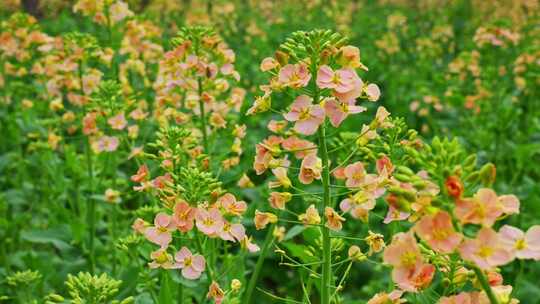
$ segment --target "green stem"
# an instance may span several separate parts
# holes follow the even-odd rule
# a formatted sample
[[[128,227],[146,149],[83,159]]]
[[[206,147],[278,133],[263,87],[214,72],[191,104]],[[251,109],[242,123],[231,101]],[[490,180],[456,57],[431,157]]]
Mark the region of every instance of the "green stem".
[[[488,297],[491,304],[499,304],[499,302],[487,280],[482,270],[475,266],[472,267],[472,268],[476,275],[481,285],[487,296]]]
[[[267,232],[263,246],[260,251],[259,256],[256,263],[254,271],[251,276],[248,285],[244,298],[244,303],[251,303],[251,299],[252,295],[257,283],[264,261],[268,252],[269,247],[273,240],[273,232],[276,224],[270,226]]]
[[[205,111],[204,102],[202,99],[203,89],[202,84],[202,80],[199,76],[198,81],[198,86],[199,106],[201,125],[201,129],[203,137],[203,141],[204,151],[206,153],[208,153],[208,144],[207,135],[206,124]]]
[[[331,249],[329,228],[324,225],[326,221],[326,217],[322,216],[322,227],[321,227],[323,243],[323,262],[321,284],[320,290],[321,296],[321,304],[330,304],[330,286],[332,274],[331,263]],[[330,179],[330,175],[328,154],[326,141],[325,126],[324,122],[319,128],[319,151],[321,156],[323,172],[322,173],[323,195],[323,199],[318,210],[324,215],[324,208],[331,206]]]
[[[94,239],[95,235],[95,202],[92,197],[94,189],[93,180],[93,168],[91,150],[89,139],[87,137],[86,144],[86,160],[89,180],[88,183],[89,192],[88,197],[87,222],[89,233],[88,244],[89,252],[90,272],[93,274],[95,270]]]

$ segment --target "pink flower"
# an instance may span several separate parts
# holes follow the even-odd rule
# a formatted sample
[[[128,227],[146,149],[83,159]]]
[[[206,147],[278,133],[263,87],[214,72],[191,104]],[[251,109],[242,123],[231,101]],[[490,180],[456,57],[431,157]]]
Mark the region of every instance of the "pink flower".
[[[384,224],[388,224],[394,221],[400,221],[405,220],[410,216],[410,212],[403,211],[398,208],[393,204],[389,203],[389,208],[384,220],[383,221]]]
[[[406,291],[415,292],[419,289],[424,288],[431,282],[436,268],[432,265],[424,263],[423,258],[417,244],[416,240],[411,232],[406,233],[399,233],[394,236],[390,245],[385,248],[383,256],[384,262],[393,266],[392,275],[392,279],[402,290]]]
[[[377,294],[370,299],[367,303],[368,304],[397,304],[404,303],[407,301],[403,299],[401,299],[402,294],[403,296],[403,291],[399,290],[395,290],[390,293],[389,294],[384,292],[380,293]]]
[[[175,227],[172,217],[165,213],[162,212],[157,214],[154,220],[154,226],[146,228],[145,233],[146,238],[150,241],[156,244],[161,246],[161,248],[166,248],[172,240],[171,232],[174,231]]]
[[[379,98],[381,93],[379,87],[375,84],[370,84],[366,86],[365,89],[366,94],[369,101],[377,101]]]
[[[454,229],[450,215],[445,211],[440,211],[433,215],[424,215],[415,225],[414,229],[417,235],[430,245],[433,250],[442,253],[451,253],[460,243],[462,239],[462,235],[456,232]]]
[[[315,154],[311,154],[307,156],[302,160],[301,167],[299,177],[300,182],[304,184],[308,184],[312,183],[314,179],[320,179],[322,170],[322,161]]]
[[[349,94],[354,91],[353,95],[357,94],[363,85],[362,82],[354,70],[349,68],[341,69],[334,72],[329,66],[323,64],[320,68],[317,74],[317,84],[320,88],[325,89],[332,89],[338,94],[345,96]],[[357,96],[349,98],[341,99],[344,100],[355,99],[361,95],[359,93]]]
[[[92,145],[94,152],[99,153],[104,151],[108,152],[112,152],[116,150],[118,148],[119,142],[118,138],[113,136],[101,136],[98,140],[93,142]]]
[[[500,243],[511,252],[515,254],[515,257],[522,259],[531,259],[540,260],[540,225],[533,226],[525,233],[519,229],[505,224],[498,232]]]
[[[122,130],[123,129],[127,126],[127,122],[125,118],[124,113],[120,113],[108,119],[108,124],[110,125],[112,129],[118,130]]]
[[[247,235],[241,240],[241,244],[242,248],[246,249],[250,252],[256,252],[260,250],[260,247],[257,245],[251,242],[251,237],[248,237]]]
[[[324,101],[324,107],[326,114],[329,118],[332,125],[337,128],[347,117],[349,114],[353,114],[360,113],[366,110],[366,108],[359,106],[355,106],[355,100],[353,99],[344,102],[331,98]]]
[[[131,176],[131,180],[137,183],[139,183],[145,180],[148,176],[148,166],[145,164],[141,165],[137,171],[137,174]]]
[[[230,224],[232,223],[226,222],[225,222],[222,230],[220,234],[220,238],[224,240],[235,242],[237,241],[241,241],[245,236],[245,229],[243,225],[238,223]]]
[[[294,154],[297,159],[301,159],[310,154],[315,154],[317,151],[317,146],[313,143],[307,140],[301,139],[295,136],[291,136],[282,141],[282,147],[286,150],[290,152],[294,152]]]
[[[340,209],[344,212],[349,212],[353,218],[360,219],[364,221],[368,220],[369,211],[370,211],[375,207],[376,203],[375,199],[378,198],[372,192],[364,191],[359,191],[353,195],[341,201],[340,205]]]
[[[377,173],[383,177],[387,177],[393,173],[394,167],[391,160],[385,155],[381,156],[378,160],[377,158],[376,165]]]
[[[260,65],[260,70],[264,72],[275,69],[275,68],[279,66],[279,63],[275,59],[271,57],[266,57],[268,58],[264,58]]]
[[[390,245],[386,247],[383,257],[384,262],[391,265],[396,268],[412,268],[422,263],[423,259],[419,248],[416,240],[411,232],[405,233],[401,232],[394,235],[394,236]]]
[[[486,270],[509,263],[513,258],[512,252],[504,247],[497,233],[490,228],[482,228],[478,233],[476,239],[466,239],[459,248],[460,255],[464,259],[473,262],[482,269]]]
[[[317,130],[320,124],[324,122],[325,115],[324,111],[320,105],[312,105],[312,100],[309,96],[305,95],[299,95],[295,100],[291,106],[290,112],[286,113],[284,116],[285,119],[292,122],[296,122],[294,128],[298,133],[305,135],[310,135],[314,134]]]
[[[152,261],[148,264],[150,268],[154,269],[157,268],[169,269],[174,268],[173,259],[171,255],[167,253],[165,248],[161,248],[151,253],[151,257]]]
[[[147,224],[143,219],[139,218],[137,218],[133,223],[131,227],[136,233],[143,234],[146,228]]]
[[[428,287],[432,280],[435,272],[435,266],[428,264],[422,264],[412,268],[394,268],[392,273],[392,277],[394,281],[402,290],[412,292],[416,292],[421,289]]]
[[[470,294],[466,292],[462,292],[462,293],[453,296],[445,297],[441,297],[439,300],[438,304],[475,304],[472,302],[471,296]]]
[[[281,137],[275,136],[271,136],[264,141],[256,145],[256,153],[255,160],[253,166],[255,171],[257,175],[261,175],[269,168],[270,164],[274,159],[273,154],[277,154],[281,151],[280,149],[280,145],[283,140]]]
[[[218,205],[222,207],[225,210],[226,214],[230,214],[235,216],[239,216],[241,215],[246,211],[247,207],[246,203],[243,201],[237,201],[234,195],[230,193],[226,193],[217,200]]]
[[[205,268],[205,260],[203,256],[199,254],[193,255],[189,249],[184,246],[175,254],[175,259],[176,263],[174,264],[173,268],[178,268],[182,269],[182,274],[186,279],[193,280],[198,279],[201,275]]]
[[[182,201],[175,204],[174,209],[173,220],[175,225],[178,230],[184,233],[188,232],[193,228],[196,210],[190,207],[188,203],[184,201]]]
[[[298,88],[305,87],[309,82],[311,78],[311,74],[309,72],[307,65],[303,64],[304,63],[294,64],[295,65],[289,64],[285,65],[279,72],[278,80],[282,85],[291,87],[292,88]]]
[[[208,211],[202,208],[198,208],[196,214],[196,225],[198,230],[211,237],[216,236],[220,234],[223,228],[224,224],[224,220],[221,214],[217,208],[213,208]]]
[[[362,163],[363,162],[356,162],[352,164],[351,164],[346,167],[344,172],[346,179],[346,186],[349,188],[358,188],[362,183],[366,175],[366,172]]]
[[[508,214],[519,213],[519,200],[513,195],[504,195],[497,197],[497,195],[492,189],[486,188],[482,188],[475,194],[473,198],[465,198],[457,201],[455,211],[454,210],[456,217],[460,219],[462,223],[480,224],[487,227],[491,227],[498,218],[504,214]]]

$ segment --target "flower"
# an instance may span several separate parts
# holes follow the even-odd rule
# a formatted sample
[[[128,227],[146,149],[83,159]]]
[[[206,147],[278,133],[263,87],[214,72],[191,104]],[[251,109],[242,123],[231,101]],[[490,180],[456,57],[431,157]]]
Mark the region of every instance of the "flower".
[[[379,87],[375,84],[368,84],[364,89],[365,92],[368,100],[373,102],[378,100],[380,96],[380,92],[381,94]]]
[[[143,234],[146,228],[147,224],[143,219],[139,218],[137,218],[133,223],[131,227],[136,233]]]
[[[357,98],[361,95],[361,90],[363,86],[363,83],[354,70],[349,68],[340,69],[334,72],[329,66],[324,65],[319,68],[316,84],[323,89],[332,89],[336,97],[343,101],[353,100]]]
[[[276,223],[278,219],[276,215],[268,212],[261,212],[258,210],[255,211],[254,223],[257,230],[263,229],[270,223]]]
[[[505,248],[496,232],[489,228],[482,228],[478,233],[475,239],[466,239],[459,248],[460,255],[464,259],[475,263],[480,268],[485,270],[506,264],[512,260],[513,256],[512,252]]]
[[[312,105],[312,98],[306,95],[299,95],[295,100],[291,106],[291,110],[283,116],[285,119],[292,122],[295,122],[294,129],[299,133],[305,135],[311,135],[315,133],[318,129],[319,125],[323,123],[325,117],[325,113],[323,109],[320,105]]]
[[[285,209],[285,204],[290,201],[292,197],[291,193],[287,192],[272,192],[271,194],[270,192],[269,202],[272,207],[277,209],[281,209],[281,210]]]
[[[396,304],[405,303],[406,301],[405,299],[401,299],[402,294],[403,296],[403,291],[398,289],[393,291],[389,294],[384,292],[383,293],[379,293],[372,297],[367,303],[368,304]]]
[[[314,203],[307,208],[305,213],[299,215],[298,219],[301,221],[306,225],[316,225],[320,223],[321,219],[317,209],[316,209]]]
[[[252,188],[255,186],[253,182],[251,180],[248,175],[244,173],[240,179],[238,180],[237,185],[241,188]]]
[[[445,297],[441,297],[439,300],[438,304],[475,304],[472,301],[470,293],[464,292],[462,292],[458,294],[453,296]]]
[[[176,253],[174,258],[176,262],[172,267],[182,269],[182,274],[186,279],[193,280],[198,279],[201,275],[205,268],[205,258],[199,254],[193,255],[189,249],[184,246]]]
[[[456,199],[461,197],[464,189],[461,180],[456,176],[452,175],[447,178],[445,182],[445,185],[448,195]]]
[[[137,183],[139,183],[145,180],[148,176],[148,166],[145,164],[141,166],[137,170],[137,174],[131,176],[131,180]]]
[[[299,88],[307,86],[311,78],[311,74],[309,72],[307,65],[302,63],[297,64],[288,64],[283,67],[279,72],[278,79],[279,83],[285,86],[298,89]]]
[[[324,107],[326,114],[329,118],[331,124],[336,128],[346,119],[349,114],[353,114],[360,113],[366,111],[366,107],[356,106],[354,101],[356,100],[352,99],[343,102],[339,101],[334,98],[331,98],[324,101]]]
[[[277,167],[279,168],[272,169],[272,172],[277,179],[277,181],[271,181],[269,184],[269,188],[276,188],[280,187],[289,188],[292,184],[291,180],[288,178],[287,173],[287,168],[283,167]]]
[[[92,148],[94,152],[99,153],[104,151],[108,152],[112,152],[116,150],[118,148],[119,142],[118,138],[113,136],[101,136],[98,140],[93,142],[92,144]]]
[[[282,148],[290,152],[294,152],[295,157],[298,159],[302,159],[308,155],[312,154],[316,154],[317,146],[313,143],[307,140],[301,139],[295,136],[292,136],[287,138],[282,141]]]
[[[107,121],[111,128],[115,130],[120,130],[124,129],[127,125],[127,121],[125,118],[124,113],[121,113],[109,118]]]
[[[251,242],[251,237],[246,236],[240,241],[242,248],[246,249],[250,252],[256,252],[260,250],[259,246]]]
[[[384,236],[382,234],[374,233],[370,230],[369,232],[368,230],[368,236],[364,239],[370,248],[368,254],[369,255],[380,252],[385,246]]]
[[[515,257],[522,259],[531,259],[540,260],[540,225],[533,226],[525,233],[519,229],[505,224],[498,232],[500,243],[511,252],[515,254]]]
[[[237,241],[241,241],[245,236],[245,229],[243,225],[238,223],[230,224],[232,223],[226,222],[225,222],[222,230],[220,233],[220,238],[224,240],[235,242]]]
[[[243,201],[237,201],[234,195],[230,193],[226,193],[217,200],[218,205],[222,207],[225,211],[225,214],[230,214],[235,216],[239,216],[241,215],[246,211],[247,207],[246,203]]]
[[[345,167],[345,171],[344,172],[346,179],[346,186],[349,188],[355,188],[359,187],[362,183],[366,175],[366,172],[362,163],[363,162],[356,162],[354,163],[349,165]]]
[[[110,203],[119,203],[120,201],[120,193],[119,191],[108,188],[109,189],[106,189],[104,196],[106,201]]]
[[[175,227],[172,217],[165,213],[161,212],[155,216],[154,221],[154,226],[146,228],[144,233],[147,239],[152,242],[156,244],[161,246],[161,248],[166,248],[172,240],[171,232],[174,231]]]
[[[148,264],[150,268],[154,269],[157,268],[170,269],[174,267],[173,260],[172,256],[166,252],[166,249],[162,248],[158,249],[150,254],[152,260],[153,261]]]
[[[196,209],[190,207],[188,203],[183,200],[175,204],[174,208],[173,219],[175,225],[178,230],[184,233],[188,232],[193,228],[196,211]]]
[[[342,229],[342,224],[345,220],[345,218],[344,218],[337,213],[333,208],[329,207],[325,207],[326,227],[335,231],[338,231]]]
[[[385,250],[383,256],[384,262],[393,266],[392,275],[392,279],[402,290],[406,291],[415,292],[419,289],[424,288],[431,282],[436,268],[433,265],[424,263],[423,258],[417,244],[416,240],[411,232],[406,233],[399,233],[394,236],[390,245]]]
[[[213,280],[209,287],[209,292],[208,290],[207,297],[208,299],[212,298],[214,300],[215,304],[221,304],[223,300],[224,296],[224,292],[220,287],[218,283],[214,281]]]
[[[369,69],[364,65],[362,64],[360,60],[360,51],[357,47],[348,45],[344,46],[339,49],[339,53],[338,62],[340,65],[352,68],[360,68],[367,71]]]
[[[424,240],[434,250],[441,253],[451,253],[460,243],[462,239],[462,235],[456,232],[452,224],[451,216],[445,211],[438,211],[435,215],[424,215],[414,226],[414,230],[418,236]]]
[[[301,166],[299,177],[300,182],[304,184],[308,184],[312,183],[314,179],[320,179],[322,171],[322,160],[314,154],[307,155],[302,161]]]
[[[218,235],[222,230],[224,225],[224,221],[221,214],[217,208],[212,208],[209,210],[202,208],[198,208],[196,212],[196,225],[198,230],[211,237]]]
[[[456,207],[454,211],[457,218],[459,218],[463,224],[469,223],[476,224],[480,224],[487,227],[491,227],[498,218],[504,214],[508,214],[519,213],[519,200],[513,195],[503,195],[498,197],[496,193],[492,189],[486,188],[482,188],[475,194],[473,198],[465,198],[456,202]]]
[[[260,70],[264,72],[275,69],[275,68],[279,66],[279,63],[275,59],[271,57],[266,57],[268,58],[264,58],[260,65]]]

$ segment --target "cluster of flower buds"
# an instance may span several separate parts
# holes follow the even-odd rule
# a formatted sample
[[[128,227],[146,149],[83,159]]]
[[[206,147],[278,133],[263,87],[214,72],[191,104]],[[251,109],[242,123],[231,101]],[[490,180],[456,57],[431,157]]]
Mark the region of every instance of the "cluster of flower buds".
[[[240,79],[239,73],[234,69],[235,54],[212,29],[205,27],[188,27],[181,29],[177,38],[173,39],[174,49],[165,53],[164,57],[159,63],[159,71],[154,86],[156,93],[156,108],[155,115],[160,125],[166,125],[173,122],[191,130],[195,136],[202,137],[202,142],[206,154],[211,155],[213,151],[209,150],[209,143],[211,136],[217,143],[226,138],[222,132],[217,136],[217,132],[228,130],[233,137],[230,152],[221,163],[225,169],[235,166],[239,163],[239,157],[242,153],[241,142],[246,133],[246,125],[233,124],[234,113],[239,111],[244,100],[246,94],[244,89],[234,86]]]
[[[111,26],[120,22],[128,17],[133,16],[133,12],[129,10],[128,4],[126,2],[119,0],[79,0],[73,7],[73,12],[79,12],[85,16],[91,17],[97,23]]]

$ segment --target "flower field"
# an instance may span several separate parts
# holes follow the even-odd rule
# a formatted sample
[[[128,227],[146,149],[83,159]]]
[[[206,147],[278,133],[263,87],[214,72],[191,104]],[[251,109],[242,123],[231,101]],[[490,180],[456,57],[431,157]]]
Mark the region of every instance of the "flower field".
[[[540,1],[536,0],[297,0],[0,0],[0,303],[151,304],[185,303],[426,304],[540,304]]]

